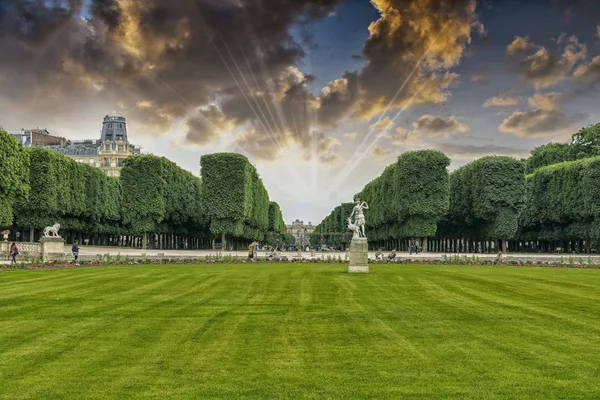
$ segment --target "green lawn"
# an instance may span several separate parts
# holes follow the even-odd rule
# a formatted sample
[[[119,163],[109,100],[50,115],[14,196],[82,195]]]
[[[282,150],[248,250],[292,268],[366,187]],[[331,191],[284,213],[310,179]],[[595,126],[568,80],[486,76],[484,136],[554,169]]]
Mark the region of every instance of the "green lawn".
[[[0,270],[0,399],[76,399],[317,398],[524,398],[600,398],[600,270],[423,266],[372,266],[369,275],[348,275],[344,265],[252,265],[108,267],[34,271]]]

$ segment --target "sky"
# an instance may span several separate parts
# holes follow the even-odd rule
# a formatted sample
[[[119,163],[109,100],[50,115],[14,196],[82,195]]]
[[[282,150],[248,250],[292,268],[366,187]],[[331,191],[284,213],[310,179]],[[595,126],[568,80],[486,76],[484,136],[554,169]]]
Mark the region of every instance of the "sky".
[[[129,139],[145,152],[167,157],[198,176],[200,155],[217,152],[243,153],[256,167],[272,199],[280,204],[287,224],[297,219],[317,224],[338,204],[349,200],[405,151],[425,149],[441,150],[451,158],[450,170],[489,154],[526,157],[533,148],[549,142],[566,142],[580,127],[600,121],[600,2],[587,0],[169,0],[0,0],[0,125],[8,130],[39,127],[72,140],[99,138],[102,119],[107,114],[127,117]]]

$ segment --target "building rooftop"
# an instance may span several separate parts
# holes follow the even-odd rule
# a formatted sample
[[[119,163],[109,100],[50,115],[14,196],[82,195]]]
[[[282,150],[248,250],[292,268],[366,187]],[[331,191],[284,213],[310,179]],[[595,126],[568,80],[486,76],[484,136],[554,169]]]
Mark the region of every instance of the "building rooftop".
[[[57,146],[47,147],[57,151],[65,155],[70,156],[93,156],[98,155],[99,151],[99,146],[86,146],[82,144],[73,144],[63,147]]]

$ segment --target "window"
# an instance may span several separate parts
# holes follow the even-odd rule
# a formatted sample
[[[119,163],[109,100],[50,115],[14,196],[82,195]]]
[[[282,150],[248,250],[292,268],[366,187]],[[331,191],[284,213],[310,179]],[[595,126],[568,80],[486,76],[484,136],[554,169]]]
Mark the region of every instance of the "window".
[[[118,151],[121,152],[123,151],[123,147],[125,146],[122,145],[118,145]]]
[[[104,165],[105,167],[109,167],[110,165],[110,159],[108,158],[104,158]]]
[[[117,165],[118,167],[122,167],[123,165],[123,163],[124,159],[122,158],[118,158],[118,162]]]
[[[108,151],[110,150],[110,145],[108,144],[105,145],[105,150]]]

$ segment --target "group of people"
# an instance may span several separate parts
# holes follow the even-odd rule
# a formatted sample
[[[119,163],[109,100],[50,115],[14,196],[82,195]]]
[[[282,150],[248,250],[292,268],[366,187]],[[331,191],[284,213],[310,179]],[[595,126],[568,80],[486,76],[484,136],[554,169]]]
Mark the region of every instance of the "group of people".
[[[422,250],[421,245],[419,240],[411,239],[410,244],[410,246],[409,251],[411,256],[413,253],[418,254],[422,252]]]
[[[396,258],[397,254],[395,249],[390,253],[387,255],[388,260],[393,260]],[[384,256],[380,249],[375,255],[375,259],[379,261],[382,261]]]

